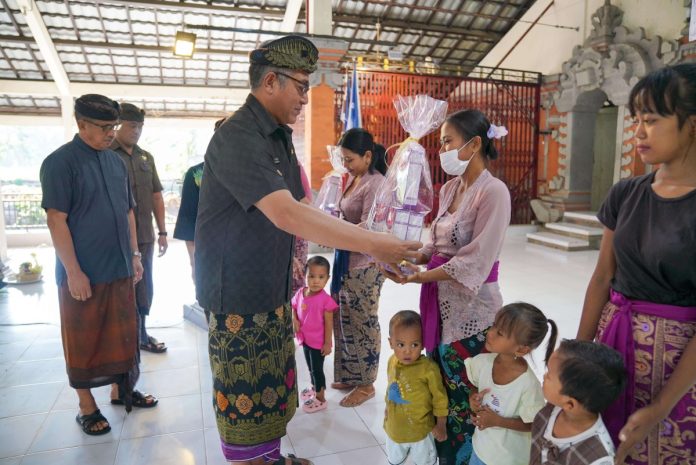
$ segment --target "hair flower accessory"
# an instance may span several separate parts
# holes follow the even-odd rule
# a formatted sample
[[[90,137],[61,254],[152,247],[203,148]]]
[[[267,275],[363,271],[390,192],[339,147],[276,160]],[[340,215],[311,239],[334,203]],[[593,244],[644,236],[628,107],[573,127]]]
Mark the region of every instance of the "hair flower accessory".
[[[508,131],[506,127],[501,125],[502,126],[496,126],[495,124],[491,124],[487,132],[487,135],[489,139],[500,139],[508,134]]]

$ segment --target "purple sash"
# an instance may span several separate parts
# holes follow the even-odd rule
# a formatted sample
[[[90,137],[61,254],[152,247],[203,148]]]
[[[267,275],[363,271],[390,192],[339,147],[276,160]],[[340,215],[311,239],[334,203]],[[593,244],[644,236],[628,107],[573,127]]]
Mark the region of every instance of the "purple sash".
[[[438,293],[438,282],[422,283],[420,298],[420,312],[422,324],[423,345],[428,353],[432,352],[439,344],[441,340],[441,320],[439,308]],[[433,254],[427,266],[427,271],[441,266],[447,263],[452,258],[445,255],[437,254]],[[498,278],[499,262],[495,261],[489,275],[484,283],[488,283],[497,282]]]
[[[603,420],[615,443],[618,444],[618,434],[628,418],[635,410],[634,388],[635,384],[635,349],[633,333],[633,312],[666,319],[685,322],[696,320],[696,307],[684,307],[629,299],[611,288],[610,293],[610,302],[619,308],[613,315],[598,341],[617,350],[623,355],[627,373],[626,388],[620,395],[602,414]]]

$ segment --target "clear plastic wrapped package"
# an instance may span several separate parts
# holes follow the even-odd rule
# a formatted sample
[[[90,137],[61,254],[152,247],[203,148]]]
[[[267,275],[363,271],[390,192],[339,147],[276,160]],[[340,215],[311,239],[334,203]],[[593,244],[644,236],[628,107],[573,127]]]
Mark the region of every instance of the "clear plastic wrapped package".
[[[418,140],[440,127],[446,118],[448,102],[434,99],[426,95],[417,95],[409,97],[396,96],[394,103],[400,123],[409,136],[399,147],[389,167],[384,180],[377,193],[367,221],[368,229],[381,232],[388,232],[402,239],[416,241],[420,240],[425,217],[432,209],[434,195],[429,166],[424,147],[419,144]]]
[[[327,146],[330,161],[333,169],[325,177],[319,192],[314,202],[314,206],[323,211],[333,216],[340,216],[339,202],[341,198],[343,187],[343,176],[347,171],[343,165],[341,148],[337,146]]]

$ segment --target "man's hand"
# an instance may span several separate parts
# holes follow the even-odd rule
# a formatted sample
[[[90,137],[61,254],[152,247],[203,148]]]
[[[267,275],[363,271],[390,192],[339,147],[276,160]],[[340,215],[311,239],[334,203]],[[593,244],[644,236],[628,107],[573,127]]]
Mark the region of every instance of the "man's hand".
[[[405,259],[418,259],[419,255],[418,250],[422,247],[422,243],[414,241],[403,241],[392,235],[387,233],[375,233],[377,239],[372,241],[371,250],[368,251],[368,255],[372,256],[376,261],[384,263],[398,263]]]
[[[386,265],[382,263],[378,263],[377,265],[381,273],[387,278],[399,284],[403,284],[406,282],[406,278],[399,269],[397,264],[393,263]]]
[[[82,301],[88,300],[92,295],[90,282],[88,277],[80,269],[75,272],[67,275],[68,288],[71,295],[75,300]]]
[[[162,257],[166,252],[168,248],[168,245],[167,236],[161,235],[158,238],[158,248],[159,250],[158,257]]]
[[[140,257],[134,256],[132,260],[133,269],[134,275],[133,280],[134,284],[136,284],[142,279],[143,273],[143,267],[141,262]]]

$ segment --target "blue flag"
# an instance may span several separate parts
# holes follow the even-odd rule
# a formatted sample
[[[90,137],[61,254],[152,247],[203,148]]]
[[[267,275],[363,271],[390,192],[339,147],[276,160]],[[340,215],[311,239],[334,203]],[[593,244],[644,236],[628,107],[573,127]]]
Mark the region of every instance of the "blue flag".
[[[343,110],[341,115],[341,119],[344,124],[344,131],[354,128],[362,128],[358,81],[356,69],[354,65],[352,75],[349,79],[346,88],[345,98]]]

